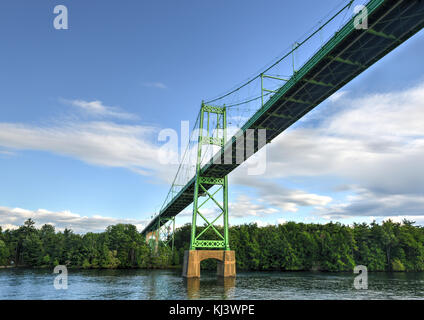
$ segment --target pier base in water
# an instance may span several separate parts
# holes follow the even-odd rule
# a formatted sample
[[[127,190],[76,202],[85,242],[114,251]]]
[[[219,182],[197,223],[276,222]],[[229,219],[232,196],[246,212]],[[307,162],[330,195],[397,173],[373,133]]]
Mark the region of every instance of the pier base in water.
[[[235,251],[215,250],[189,250],[185,251],[183,265],[183,271],[182,276],[188,278],[200,278],[200,265],[201,261],[208,259],[215,259],[218,261],[217,268],[217,275],[220,277],[236,277],[236,268]]]

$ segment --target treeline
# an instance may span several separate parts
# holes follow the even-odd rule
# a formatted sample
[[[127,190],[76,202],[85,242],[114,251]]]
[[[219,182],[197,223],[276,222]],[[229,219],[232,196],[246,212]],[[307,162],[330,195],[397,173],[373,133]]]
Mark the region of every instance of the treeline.
[[[424,271],[424,228],[406,220],[402,223],[395,223],[389,220],[380,225],[376,223],[347,226],[338,223],[318,224],[307,224],[290,222],[276,226],[258,227],[255,223],[231,227],[229,232],[231,249],[236,251],[237,270],[256,270],[307,271],[311,270],[330,271],[351,271],[357,265],[366,265],[369,271]],[[11,265],[33,267],[52,267],[59,264],[77,268],[163,268],[183,263],[184,250],[188,250],[191,226],[186,224],[175,232],[175,249],[173,253],[169,246],[159,245],[157,252],[152,245],[146,244],[145,239],[137,230],[135,226],[121,224],[108,227],[104,233],[88,233],[84,235],[75,234],[69,229],[57,233],[52,225],[45,225],[36,230],[33,220],[29,219],[19,229],[0,231],[0,265]],[[213,268],[216,264],[212,261],[203,261],[202,268]]]
[[[355,224],[351,226],[346,226],[339,223],[317,224],[309,224],[290,222],[276,226],[259,227],[255,224],[250,224],[231,227],[229,231],[231,249],[236,251],[237,270],[248,270],[263,271],[267,270],[286,271],[306,271],[315,270],[335,272],[340,271],[352,271],[356,265],[366,265],[369,271],[424,271],[424,227],[414,226],[414,222],[404,220],[402,224],[388,220],[380,225],[376,223],[366,224]],[[176,232],[175,243],[180,261],[189,244],[191,225],[185,225]],[[204,261],[203,268],[213,268],[214,264],[210,261]]]
[[[76,268],[163,268],[169,266],[171,262],[171,250],[161,247],[156,254],[146,243],[145,239],[137,230],[134,225],[121,224],[110,226],[102,233],[89,233],[82,235],[73,233],[71,229],[66,229],[62,232],[56,232],[54,226],[46,224],[39,229],[34,228],[35,222],[29,218],[22,226],[15,230],[2,231],[0,227],[0,265],[10,265],[32,267],[53,267],[57,265],[65,265]]]

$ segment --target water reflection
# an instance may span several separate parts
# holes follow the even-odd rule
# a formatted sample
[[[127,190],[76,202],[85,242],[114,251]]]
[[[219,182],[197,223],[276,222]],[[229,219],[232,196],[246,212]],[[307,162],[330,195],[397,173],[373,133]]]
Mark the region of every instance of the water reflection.
[[[188,278],[184,279],[184,283],[187,293],[187,299],[201,299],[210,296],[212,290],[216,294],[217,294],[216,298],[221,299],[233,299],[235,290],[236,282],[236,278],[227,278],[219,277],[215,279],[205,278],[207,279],[193,278]]]
[[[187,297],[190,299],[199,299],[200,297],[199,293],[200,289],[200,278],[186,278],[185,277],[184,282],[187,292]]]
[[[224,289],[224,299],[233,299],[235,295],[236,278],[235,277],[231,277],[229,278],[219,278],[218,281],[218,285],[222,285]]]

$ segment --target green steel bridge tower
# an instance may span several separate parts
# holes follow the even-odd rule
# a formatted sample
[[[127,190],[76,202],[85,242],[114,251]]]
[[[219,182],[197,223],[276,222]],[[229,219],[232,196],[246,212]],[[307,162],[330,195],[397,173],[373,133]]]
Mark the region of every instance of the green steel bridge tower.
[[[231,277],[235,276],[235,252],[230,250],[228,223],[228,174],[223,177],[217,176],[204,175],[201,169],[203,145],[215,145],[221,148],[219,152],[223,153],[224,147],[227,141],[227,114],[225,106],[219,107],[207,105],[202,102],[200,113],[200,121],[197,148],[196,170],[193,200],[193,208],[190,245],[190,250],[185,252],[183,267],[183,276],[189,278],[200,277],[200,262],[205,259],[214,258],[218,260],[218,275],[225,277]],[[218,214],[212,222],[208,220],[201,210],[210,201],[218,210]],[[201,232],[197,232],[197,226],[198,218],[202,218],[206,225]],[[223,232],[220,232],[215,225],[222,218],[223,226]],[[216,126],[211,126],[211,119],[216,117]],[[206,233],[211,231],[215,239],[211,240],[211,236]],[[222,195],[222,203],[217,196],[220,192]],[[202,197],[206,197],[206,200],[199,201]],[[215,191],[211,192],[212,187],[216,187]],[[213,250],[196,250],[198,249],[215,249]],[[222,161],[222,156],[218,158]]]
[[[227,128],[226,107],[219,107],[209,106],[202,103],[200,113],[200,123],[198,141],[198,145],[193,205],[192,228],[191,233],[190,250],[195,250],[199,248],[230,250],[228,231],[228,176],[222,177],[204,176],[201,171],[202,145],[217,145],[222,149],[227,141]],[[212,201],[218,208],[220,212],[211,223],[200,210],[206,203]],[[200,233],[197,233],[197,221],[198,217],[202,218],[207,225]],[[218,238],[217,240],[210,240],[202,238],[208,230],[212,230]],[[223,218],[224,233],[222,234],[214,225],[220,218]],[[216,126],[212,129],[218,133],[217,137],[211,136],[211,116],[216,118]],[[211,193],[205,186],[219,186],[215,192]],[[219,192],[222,192],[222,204],[215,198]],[[207,199],[201,203],[198,202],[201,195],[205,195]]]

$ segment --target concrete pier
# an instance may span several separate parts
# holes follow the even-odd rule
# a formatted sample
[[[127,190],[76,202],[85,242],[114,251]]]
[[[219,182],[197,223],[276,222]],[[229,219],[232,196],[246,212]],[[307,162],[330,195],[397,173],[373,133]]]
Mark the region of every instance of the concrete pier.
[[[208,259],[215,259],[218,261],[217,268],[217,275],[220,277],[236,277],[236,268],[235,251],[215,250],[189,250],[185,251],[183,265],[183,269],[182,276],[188,278],[200,278],[200,265],[201,261]]]

